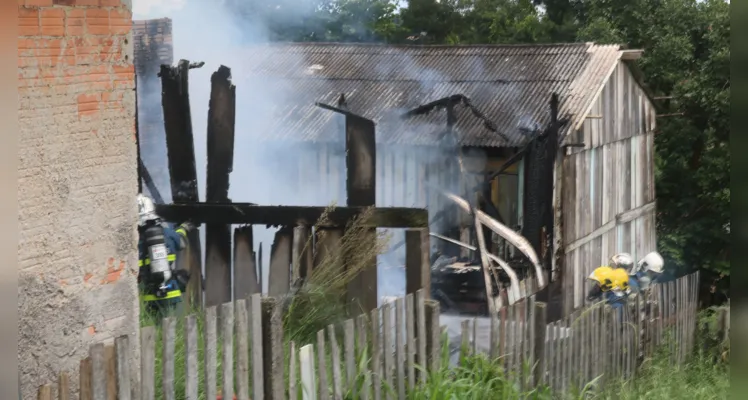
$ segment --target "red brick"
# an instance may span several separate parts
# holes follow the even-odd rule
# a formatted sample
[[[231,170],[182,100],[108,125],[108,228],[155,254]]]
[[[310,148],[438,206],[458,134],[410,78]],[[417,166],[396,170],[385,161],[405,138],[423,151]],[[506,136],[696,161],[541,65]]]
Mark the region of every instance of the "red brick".
[[[39,6],[37,7],[52,6],[53,4],[53,0],[26,0],[25,3],[26,6]]]
[[[65,10],[61,8],[46,8],[48,9],[44,9],[40,10],[40,14],[42,18],[63,18],[65,15]]]
[[[130,65],[121,66],[115,65],[114,64],[113,69],[116,74],[121,74],[130,73],[128,74],[134,73],[135,69],[133,64],[128,64]]]
[[[121,1],[119,0],[100,0],[100,5],[103,7],[118,7],[122,5]]]
[[[24,7],[19,7],[18,12],[18,20],[19,36],[35,36],[39,34],[39,13],[37,9],[30,8]]]
[[[86,9],[85,14],[86,18],[109,18],[109,10],[94,8],[90,8],[92,9]]]
[[[76,5],[79,6],[98,6],[99,4],[99,0],[75,0]]]
[[[85,10],[81,9],[68,9],[66,17],[66,34],[70,36],[82,36],[85,32]]]

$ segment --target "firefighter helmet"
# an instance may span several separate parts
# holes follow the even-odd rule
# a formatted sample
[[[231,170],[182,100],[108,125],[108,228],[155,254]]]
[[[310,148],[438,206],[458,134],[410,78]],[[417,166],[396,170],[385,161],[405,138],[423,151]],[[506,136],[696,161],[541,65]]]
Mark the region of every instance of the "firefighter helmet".
[[[628,272],[631,273],[633,269],[635,262],[632,256],[628,253],[618,253],[611,257],[610,262],[612,268],[622,268]]]
[[[651,271],[655,273],[662,273],[664,269],[664,261],[661,255],[657,252],[651,252],[648,254],[638,262],[637,270],[643,272]]]
[[[155,212],[155,207],[153,201],[148,197],[142,194],[137,194],[137,200],[139,221],[139,225],[143,226],[148,221],[157,220],[158,218]]]
[[[593,271],[587,278],[591,280],[597,282],[601,289],[604,291],[611,289],[612,285],[612,278],[611,274],[614,270],[608,266],[600,266]]]
[[[612,288],[614,291],[618,291],[625,292],[629,289],[629,273],[625,269],[621,268],[616,268],[611,272]]]

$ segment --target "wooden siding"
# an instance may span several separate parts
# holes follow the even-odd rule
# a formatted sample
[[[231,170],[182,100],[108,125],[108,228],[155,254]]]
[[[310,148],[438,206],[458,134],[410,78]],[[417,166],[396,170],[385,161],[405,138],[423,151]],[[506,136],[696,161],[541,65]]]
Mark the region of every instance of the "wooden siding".
[[[628,252],[637,260],[656,248],[655,224],[654,149],[655,109],[626,66],[619,62],[594,104],[578,135],[586,147],[569,149],[562,163],[562,221],[564,309],[566,314],[583,305],[590,285],[586,278],[594,268],[608,263],[609,258],[617,252]]]

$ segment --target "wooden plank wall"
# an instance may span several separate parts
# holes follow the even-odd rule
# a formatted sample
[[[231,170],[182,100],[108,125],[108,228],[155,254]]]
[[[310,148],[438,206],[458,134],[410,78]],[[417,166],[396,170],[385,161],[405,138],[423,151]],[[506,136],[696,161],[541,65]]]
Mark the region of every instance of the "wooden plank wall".
[[[607,82],[578,134],[579,140],[584,142],[585,148],[569,148],[563,162],[563,227],[562,240],[564,248],[563,278],[565,315],[582,306],[590,284],[586,278],[594,268],[608,263],[609,258],[617,252],[628,252],[637,260],[656,248],[655,220],[654,151],[655,109],[624,63],[619,63]]]
[[[405,207],[428,208],[432,210],[442,210],[450,201],[428,188],[428,184],[458,193],[462,191],[457,165],[442,157],[434,156],[434,148],[422,147],[378,145],[376,165],[376,207]],[[339,205],[345,205],[345,170],[344,155],[337,144],[317,144],[305,147],[306,151],[292,152],[299,155],[297,181],[300,192],[316,194],[311,198],[317,206],[327,205],[334,201]],[[404,240],[404,230],[392,231],[391,243],[397,243]]]

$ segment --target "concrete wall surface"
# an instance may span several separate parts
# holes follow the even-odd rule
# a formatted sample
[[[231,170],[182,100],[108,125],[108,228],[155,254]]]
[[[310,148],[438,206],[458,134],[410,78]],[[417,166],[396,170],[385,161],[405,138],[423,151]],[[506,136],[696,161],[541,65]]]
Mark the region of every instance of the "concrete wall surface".
[[[18,50],[20,144],[18,177],[19,225],[18,353],[23,399],[35,398],[38,385],[55,382],[58,372],[67,372],[77,393],[79,361],[86,357],[91,343],[110,342],[119,335],[129,334],[134,347],[139,343],[138,324],[136,233],[136,196],[137,189],[134,74],[131,32],[131,0],[18,0],[19,29]],[[139,363],[138,352],[133,350],[133,367]]]

